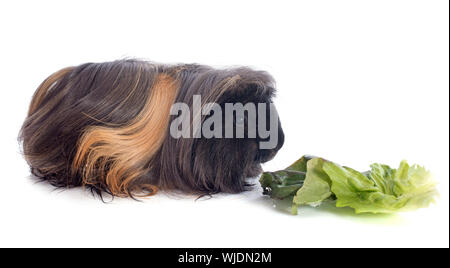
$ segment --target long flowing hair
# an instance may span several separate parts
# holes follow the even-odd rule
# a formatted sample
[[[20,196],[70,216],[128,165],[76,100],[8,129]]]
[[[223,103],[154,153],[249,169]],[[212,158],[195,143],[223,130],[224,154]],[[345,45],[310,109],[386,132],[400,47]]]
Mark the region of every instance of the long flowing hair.
[[[267,73],[242,67],[222,70],[195,64],[166,65],[137,60],[120,60],[106,63],[89,63],[62,69],[49,76],[37,89],[32,99],[27,116],[20,131],[19,137],[24,155],[33,175],[58,187],[87,186],[100,196],[104,191],[114,196],[152,195],[160,188],[194,193],[235,192],[243,191],[247,185],[242,176],[250,175],[250,169],[254,169],[254,157],[241,155],[224,159],[223,145],[214,145],[209,149],[205,148],[206,141],[189,138],[175,139],[169,135],[169,123],[175,118],[169,114],[172,103],[179,102],[191,105],[193,95],[198,94],[202,96],[202,103],[231,101],[235,98],[270,101],[274,93],[274,81]],[[226,160],[222,166],[216,162]],[[211,167],[211,161],[215,161],[215,167]],[[231,140],[227,143],[244,142]]]

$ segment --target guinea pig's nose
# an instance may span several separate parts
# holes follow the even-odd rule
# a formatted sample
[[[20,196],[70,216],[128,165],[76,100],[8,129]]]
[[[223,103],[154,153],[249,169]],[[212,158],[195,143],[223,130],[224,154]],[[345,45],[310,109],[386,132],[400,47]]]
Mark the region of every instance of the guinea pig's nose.
[[[277,151],[282,148],[282,147],[284,144],[284,138],[285,140],[283,129],[282,129],[280,121],[278,121],[278,142],[276,148],[275,147],[276,151]]]
[[[282,147],[284,143],[284,138],[285,140],[283,129],[282,130],[280,119],[278,117],[278,131],[275,133],[270,133],[276,137],[271,136],[267,138],[258,140],[260,141],[264,140],[265,141],[275,139],[276,141],[276,145],[274,148],[270,149],[259,149],[257,155],[255,159],[255,161],[262,163],[266,162],[274,158],[276,154]],[[270,125],[267,126],[270,128]],[[269,123],[270,119],[268,119]]]

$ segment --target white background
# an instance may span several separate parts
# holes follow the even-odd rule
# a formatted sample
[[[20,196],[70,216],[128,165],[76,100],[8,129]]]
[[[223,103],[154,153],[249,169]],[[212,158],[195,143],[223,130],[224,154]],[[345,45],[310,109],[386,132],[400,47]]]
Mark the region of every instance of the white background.
[[[449,239],[449,6],[449,1],[376,1],[123,1],[0,1],[0,87],[1,100],[0,247],[48,246],[61,247],[98,246],[195,247],[449,247]],[[196,201],[192,196],[176,197],[161,194],[141,202],[121,198],[106,205],[81,189],[61,191],[30,179],[28,168],[20,153],[16,138],[33,92],[42,80],[58,69],[91,61],[107,61],[125,57],[137,57],[165,63],[194,62],[216,66],[245,65],[269,71],[277,80],[278,96],[275,100],[286,136],[285,145],[274,160],[263,166],[267,170],[282,169],[305,153],[321,156],[363,171],[374,161],[396,166],[403,159],[424,165],[434,173],[441,195],[436,205],[417,211],[388,216],[356,215],[350,210],[327,207],[301,209],[296,217],[272,207],[271,201],[263,197],[259,189],[236,195],[218,195],[207,201]]]

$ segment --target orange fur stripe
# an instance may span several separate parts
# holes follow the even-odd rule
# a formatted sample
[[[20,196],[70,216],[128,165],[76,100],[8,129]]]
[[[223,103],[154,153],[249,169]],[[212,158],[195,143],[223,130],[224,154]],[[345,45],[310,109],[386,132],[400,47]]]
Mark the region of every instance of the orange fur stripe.
[[[175,99],[178,88],[178,81],[166,74],[159,74],[155,79],[153,85],[149,90],[148,100],[141,112],[125,126],[116,127],[106,126],[94,126],[86,129],[78,144],[78,149],[73,162],[73,172],[81,172],[83,184],[106,184],[112,194],[118,196],[130,196],[132,191],[146,191],[152,194],[156,192],[156,187],[151,185],[145,185],[137,189],[133,182],[146,172],[148,163],[160,147],[164,139],[168,125],[170,108]]]

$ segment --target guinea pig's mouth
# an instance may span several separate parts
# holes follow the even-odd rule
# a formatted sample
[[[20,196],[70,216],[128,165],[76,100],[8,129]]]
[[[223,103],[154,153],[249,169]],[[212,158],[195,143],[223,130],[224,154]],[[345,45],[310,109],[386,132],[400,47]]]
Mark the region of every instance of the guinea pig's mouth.
[[[244,170],[244,177],[246,178],[250,178],[255,177],[260,175],[263,171],[261,164],[266,162],[269,161],[275,157],[276,153],[276,151],[271,151],[270,153],[266,154],[260,154],[256,155],[254,160],[252,164],[248,165]]]
[[[249,165],[245,168],[243,176],[245,178],[251,178],[259,176],[263,171],[260,163],[259,162],[255,162],[251,165]]]
[[[244,178],[250,178],[255,177],[260,175],[263,171],[261,164],[269,161],[273,159],[277,153],[278,150],[260,150],[258,154],[256,155],[252,164],[247,166],[244,171]]]

